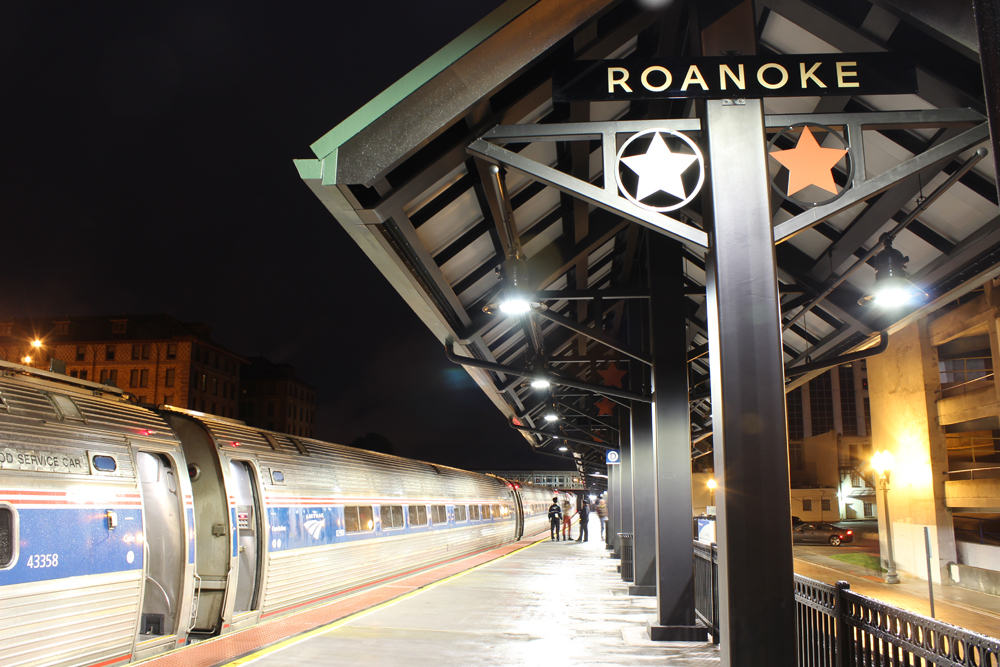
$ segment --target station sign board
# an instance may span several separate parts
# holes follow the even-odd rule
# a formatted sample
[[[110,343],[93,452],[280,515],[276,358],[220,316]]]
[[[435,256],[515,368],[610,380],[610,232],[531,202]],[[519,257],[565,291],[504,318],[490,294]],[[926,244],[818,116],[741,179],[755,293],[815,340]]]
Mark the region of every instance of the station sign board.
[[[616,464],[620,464],[620,451],[616,449],[607,449],[606,452],[606,464],[609,465]]]
[[[569,63],[553,72],[553,99],[557,102],[584,101],[644,100],[672,98],[693,98],[716,99],[844,95],[916,94],[918,90],[915,63],[908,56],[897,53],[839,53],[835,54],[799,55],[701,57],[678,59],[656,59],[581,61]]]

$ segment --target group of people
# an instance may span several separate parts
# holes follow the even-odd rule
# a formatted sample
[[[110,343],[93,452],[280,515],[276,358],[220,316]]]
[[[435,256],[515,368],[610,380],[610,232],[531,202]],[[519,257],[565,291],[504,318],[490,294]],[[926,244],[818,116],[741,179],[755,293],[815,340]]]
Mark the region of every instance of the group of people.
[[[571,530],[572,508],[570,503],[565,499],[560,507],[558,499],[554,497],[548,512],[550,524],[551,541],[560,541],[560,524],[562,528],[562,540],[567,541],[572,539]],[[574,541],[578,542],[589,541],[589,521],[591,509],[589,502],[584,498],[579,506],[580,530],[579,537]],[[597,507],[597,513],[601,520],[602,539],[607,515],[605,506],[601,503]]]

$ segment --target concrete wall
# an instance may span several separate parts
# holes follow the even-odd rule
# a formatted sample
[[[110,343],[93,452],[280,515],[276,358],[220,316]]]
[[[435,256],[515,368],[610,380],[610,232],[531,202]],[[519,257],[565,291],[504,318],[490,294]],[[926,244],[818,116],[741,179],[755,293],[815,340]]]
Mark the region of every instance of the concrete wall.
[[[841,517],[836,495],[836,488],[828,488],[791,489],[791,514],[798,517],[802,520],[811,522],[820,521],[834,522],[840,520]],[[830,501],[830,510],[823,511],[821,502],[824,498]],[[804,510],[803,500],[811,501],[812,511]]]
[[[933,573],[934,581],[941,582],[941,569],[958,560],[950,513],[945,505],[944,472],[948,469],[944,428],[939,424],[936,401],[940,380],[937,354],[928,339],[928,323],[926,319],[911,324],[891,336],[887,351],[867,360],[872,419],[872,443],[875,451],[888,449],[895,457],[895,468],[890,474],[889,508],[897,569],[917,578],[927,577],[922,528],[931,526],[933,557],[938,566]],[[878,514],[883,562],[887,555],[885,508],[879,503]]]
[[[958,562],[960,564],[988,570],[1000,571],[1000,547],[996,546],[964,542],[957,542]]]
[[[947,481],[944,485],[947,507],[957,510],[973,510],[977,512],[1000,512],[1000,478]]]

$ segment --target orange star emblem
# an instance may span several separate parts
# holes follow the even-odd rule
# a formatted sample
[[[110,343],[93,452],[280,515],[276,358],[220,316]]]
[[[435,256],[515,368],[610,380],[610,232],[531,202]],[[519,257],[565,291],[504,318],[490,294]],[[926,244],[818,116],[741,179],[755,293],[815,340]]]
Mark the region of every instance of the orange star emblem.
[[[605,397],[595,404],[598,409],[598,416],[613,416],[613,410],[616,403]]]
[[[598,371],[598,374],[602,376],[605,386],[612,386],[622,388],[622,379],[627,373],[627,371],[618,369],[614,363],[611,363],[607,369]]]
[[[787,195],[790,196],[809,186],[814,185],[836,195],[837,189],[833,177],[832,168],[847,154],[847,149],[838,149],[824,148],[819,145],[808,126],[804,126],[795,148],[788,150],[774,151],[769,154],[789,171]]]

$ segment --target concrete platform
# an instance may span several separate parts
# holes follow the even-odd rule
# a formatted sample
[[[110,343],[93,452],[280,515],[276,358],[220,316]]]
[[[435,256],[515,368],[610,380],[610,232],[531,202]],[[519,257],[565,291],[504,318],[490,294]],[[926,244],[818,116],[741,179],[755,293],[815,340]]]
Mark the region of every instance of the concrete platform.
[[[645,625],[654,612],[655,599],[630,597],[616,570],[618,561],[609,558],[602,542],[553,542],[546,540],[322,628],[240,657],[229,665],[253,663],[257,667],[356,665],[371,667],[406,665],[410,667],[467,667],[507,665],[640,665],[713,666],[719,663],[718,648],[706,643],[656,643],[648,640]]]

